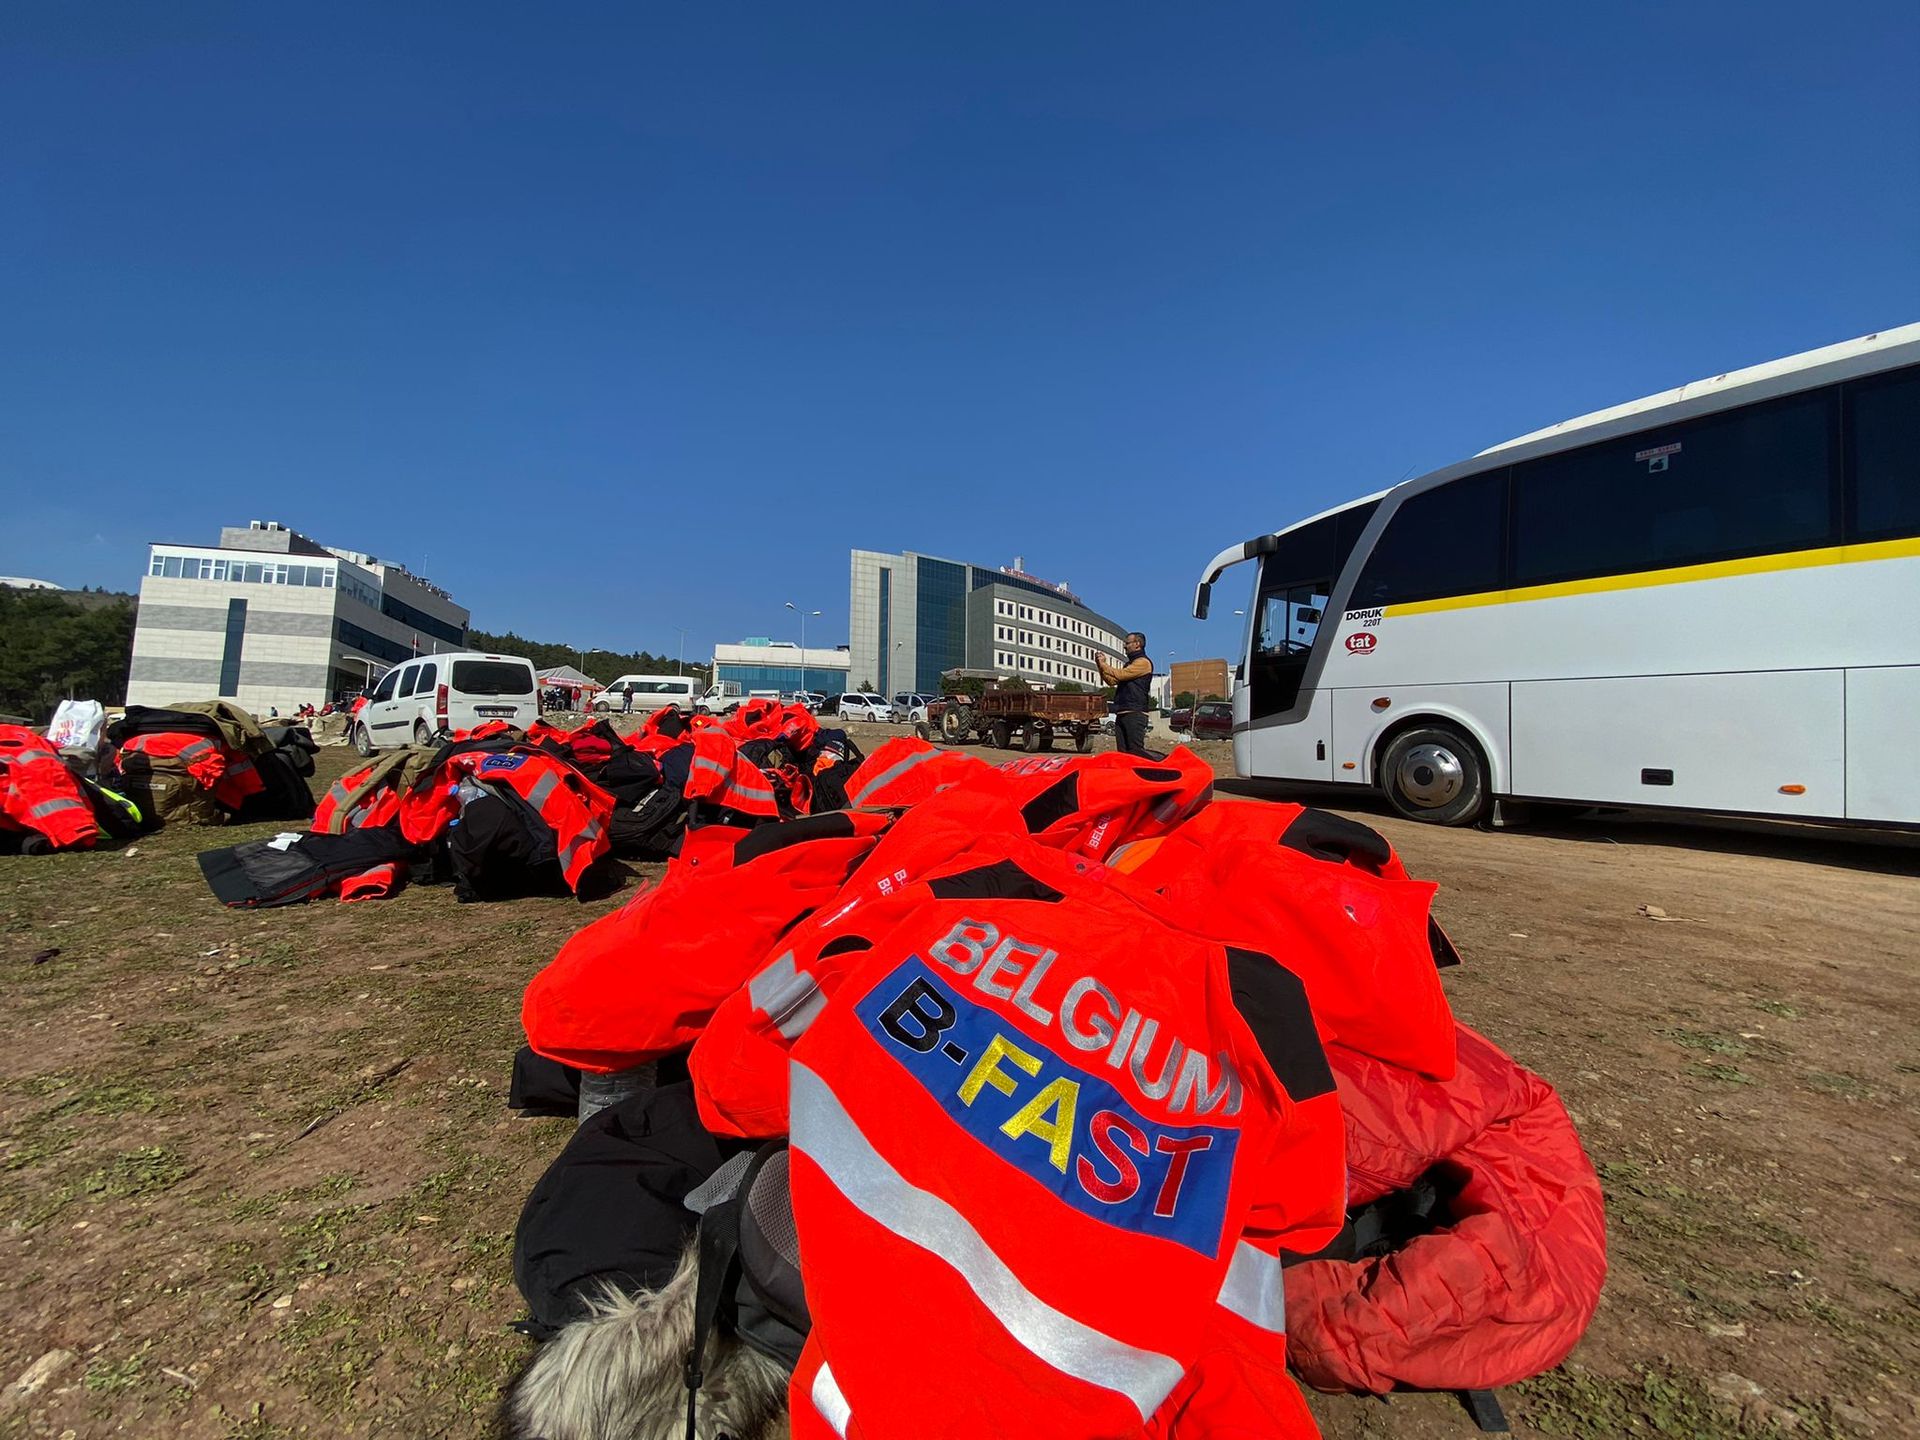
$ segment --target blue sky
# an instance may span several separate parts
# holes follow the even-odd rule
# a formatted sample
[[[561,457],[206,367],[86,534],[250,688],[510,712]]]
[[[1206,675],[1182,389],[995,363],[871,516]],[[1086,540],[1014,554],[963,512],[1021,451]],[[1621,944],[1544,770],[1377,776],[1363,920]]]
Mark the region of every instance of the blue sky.
[[[209,541],[220,524],[265,517],[411,565],[451,589],[482,626],[584,645],[668,649],[791,630],[784,600],[825,611],[809,642],[845,640],[849,548],[913,549],[1067,579],[1097,608],[1152,633],[1155,656],[1227,653],[1238,597],[1204,627],[1184,617],[1198,568],[1223,545],[1561,418],[1694,378],[1920,318],[1920,9],[1906,5],[1327,6],[1001,5],[70,5],[21,0],[0,17],[0,570],[133,589],[150,539]]]

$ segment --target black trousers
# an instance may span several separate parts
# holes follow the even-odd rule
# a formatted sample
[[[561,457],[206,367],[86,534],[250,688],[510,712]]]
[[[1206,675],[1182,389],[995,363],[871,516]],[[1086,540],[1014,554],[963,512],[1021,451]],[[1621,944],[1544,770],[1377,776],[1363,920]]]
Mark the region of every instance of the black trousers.
[[[1120,753],[1141,756],[1150,755],[1145,744],[1149,717],[1143,712],[1125,712],[1117,715],[1115,722],[1116,748]]]

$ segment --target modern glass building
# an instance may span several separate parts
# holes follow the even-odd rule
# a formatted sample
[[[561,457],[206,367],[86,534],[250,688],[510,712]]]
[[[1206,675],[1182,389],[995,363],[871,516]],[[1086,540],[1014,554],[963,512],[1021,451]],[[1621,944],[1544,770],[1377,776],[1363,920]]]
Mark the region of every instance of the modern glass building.
[[[712,673],[715,682],[735,682],[743,696],[760,689],[789,693],[804,689],[823,694],[839,694],[850,688],[848,649],[823,649],[811,646],[804,652],[790,642],[777,642],[764,638],[749,638],[737,644],[715,645]]]
[[[898,554],[858,550],[851,554],[850,635],[851,674],[855,683],[871,678],[883,696],[901,691],[938,692],[943,671],[962,669],[1021,677],[1043,689],[1065,682],[1099,686],[1095,655],[1122,656],[1124,628],[1087,607],[1067,589],[1026,574],[1018,562],[1009,569],[994,569],[908,552]]]
[[[464,649],[469,613],[444,591],[399,566],[359,552],[325,547],[275,522],[255,521],[244,527],[224,527],[218,545],[152,544],[140,594],[127,696],[128,703],[161,706],[177,701],[227,698],[258,714],[326,700],[361,687],[395,663],[423,654]]]

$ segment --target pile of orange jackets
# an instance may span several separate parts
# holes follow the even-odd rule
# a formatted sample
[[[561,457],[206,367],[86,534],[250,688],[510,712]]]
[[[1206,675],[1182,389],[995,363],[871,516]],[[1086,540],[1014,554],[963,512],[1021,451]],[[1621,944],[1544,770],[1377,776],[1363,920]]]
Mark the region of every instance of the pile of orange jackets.
[[[20,726],[0,725],[0,847],[17,848],[28,837],[36,837],[48,850],[92,847],[98,834],[93,809],[80,784],[50,744],[34,731]]]
[[[446,837],[478,793],[508,805],[553,834],[553,857],[568,888],[578,893],[584,875],[609,852],[613,798],[587,777],[586,762],[561,742],[577,737],[541,723],[538,744],[503,725],[455,733],[447,744],[390,751],[342,777],[318,803],[310,829],[315,832],[337,834],[390,827],[418,854]],[[404,864],[380,866],[389,888],[405,875]],[[581,735],[579,750],[592,753],[587,742],[601,737]]]
[[[1599,1184],[1553,1091],[1452,1019],[1438,971],[1458,958],[1430,913],[1435,886],[1410,878],[1383,839],[1365,827],[1297,806],[1215,802],[1208,768],[1182,749],[1163,761],[1109,754],[987,762],[904,738],[883,745],[845,784],[851,809],[758,828],[694,831],[660,884],[577,933],[528,987],[521,1017],[534,1052],[588,1072],[616,1072],[684,1053],[701,1122],[714,1136],[789,1138],[792,1206],[812,1327],[788,1394],[794,1435],[1313,1435],[1287,1364],[1324,1388],[1480,1388],[1558,1364],[1586,1327],[1605,1271]],[[1382,1251],[1376,1206],[1444,1171],[1447,1191]]]

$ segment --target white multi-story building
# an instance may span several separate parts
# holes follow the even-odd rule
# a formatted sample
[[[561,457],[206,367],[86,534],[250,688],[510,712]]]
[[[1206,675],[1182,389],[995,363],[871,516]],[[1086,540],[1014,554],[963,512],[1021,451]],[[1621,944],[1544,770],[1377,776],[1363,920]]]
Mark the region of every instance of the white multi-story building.
[[[326,547],[275,522],[254,521],[244,527],[224,527],[217,546],[153,543],[141,589],[127,697],[129,703],[162,706],[176,701],[226,698],[257,714],[315,704],[359,688],[410,655],[464,649],[469,613],[439,588],[399,566],[356,551]]]
[[[942,673],[953,669],[1020,677],[1041,689],[1069,681],[1092,689],[1101,685],[1096,657],[1123,658],[1125,630],[1114,622],[1084,606],[1071,591],[1027,574],[1018,559],[1013,567],[993,569],[907,552],[899,554],[854,550],[851,557],[850,648],[855,679],[873,678],[880,693],[940,690]]]

